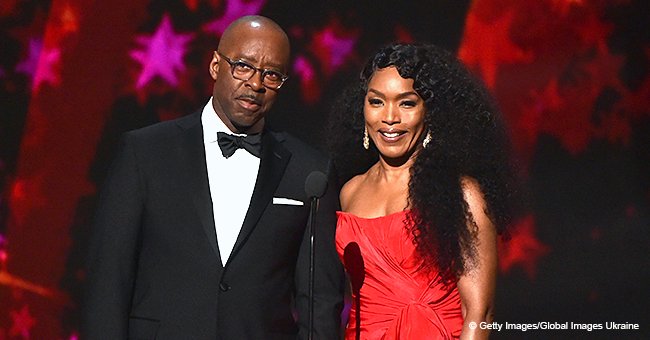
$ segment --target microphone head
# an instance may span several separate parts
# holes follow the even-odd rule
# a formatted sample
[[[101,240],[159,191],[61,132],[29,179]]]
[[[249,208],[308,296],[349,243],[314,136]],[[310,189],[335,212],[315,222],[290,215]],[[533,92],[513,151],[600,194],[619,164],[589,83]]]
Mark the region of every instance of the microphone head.
[[[312,171],[307,177],[305,183],[305,192],[309,198],[318,198],[324,195],[327,187],[327,176],[323,172],[317,171]]]

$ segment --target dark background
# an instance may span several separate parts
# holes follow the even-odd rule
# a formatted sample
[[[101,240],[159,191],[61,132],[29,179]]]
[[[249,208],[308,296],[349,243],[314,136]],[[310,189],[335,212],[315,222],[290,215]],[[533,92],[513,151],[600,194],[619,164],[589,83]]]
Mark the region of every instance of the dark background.
[[[272,127],[285,129],[322,149],[326,140],[327,111],[340,89],[356,77],[365,59],[380,46],[393,41],[419,41],[435,43],[453,50],[488,86],[505,114],[528,199],[523,216],[514,223],[511,241],[501,243],[496,320],[501,323],[639,323],[639,331],[504,330],[492,332],[492,339],[649,338],[650,234],[650,83],[649,2],[642,0],[594,1],[582,0],[370,1],[179,0],[175,1],[75,0],[32,1],[2,0],[0,8],[0,339],[78,339],[80,293],[84,278],[84,254],[97,191],[107,171],[119,135],[125,131],[191,113],[206,102],[212,89],[207,65],[224,26],[244,13],[270,16],[286,29],[292,41],[293,62],[289,79],[269,119]]]

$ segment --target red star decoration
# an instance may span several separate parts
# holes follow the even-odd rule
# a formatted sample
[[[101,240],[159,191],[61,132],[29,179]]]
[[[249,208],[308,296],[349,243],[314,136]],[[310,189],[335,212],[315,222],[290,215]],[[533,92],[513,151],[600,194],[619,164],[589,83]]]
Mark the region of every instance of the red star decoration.
[[[220,36],[228,25],[238,18],[245,15],[258,14],[267,0],[252,0],[248,1],[238,0],[231,0],[226,2],[225,3],[225,7],[224,14],[220,17],[211,22],[208,23],[203,26],[203,30],[210,33],[215,33]]]
[[[624,89],[619,79],[619,74],[624,62],[624,56],[612,54],[609,49],[604,38],[596,44],[596,54],[594,58],[587,63],[584,67],[589,76],[588,83],[583,85],[591,85],[590,93],[598,94],[604,86],[610,86],[619,91],[623,91]]]
[[[532,100],[521,109],[521,114],[514,119],[516,123],[515,140],[522,143],[519,147],[528,152],[534,144],[539,133],[547,133],[557,138],[570,153],[575,154],[583,151],[594,137],[602,137],[614,142],[627,142],[630,137],[631,129],[629,117],[613,112],[603,113],[599,122],[593,122],[594,104],[605,88],[611,88],[622,95],[626,90],[619,80],[618,76],[624,57],[611,54],[604,41],[589,53],[594,55],[590,60],[583,62],[577,57],[570,76],[570,80],[560,83],[556,78],[552,78],[544,90],[539,94],[533,90],[531,95]]]
[[[561,16],[565,17],[573,8],[584,5],[583,0],[551,0],[552,4],[552,8],[556,10]]]
[[[352,54],[359,34],[357,30],[345,29],[334,17],[328,25],[313,35],[309,49],[313,56],[318,58],[323,73],[328,77],[338,70]]]
[[[198,7],[198,0],[184,0],[184,2],[187,8],[191,10],[191,11],[195,11]]]
[[[66,3],[63,8],[59,18],[60,22],[60,30],[62,33],[64,35],[78,32],[79,26],[78,9],[74,7],[69,3]]]
[[[512,138],[514,142],[514,146],[518,148],[518,152],[526,159],[531,158],[536,143],[543,126],[546,114],[549,110],[554,111],[559,110],[563,102],[558,89],[559,85],[557,79],[553,78],[542,91],[532,90],[525,102],[520,103],[521,107],[517,112],[518,114],[511,117],[513,124],[511,131]]]
[[[317,102],[320,97],[321,91],[320,83],[317,80],[316,72],[311,62],[303,55],[298,55],[295,59],[293,67],[293,72],[297,75],[300,82],[301,93],[303,101],[309,104],[313,104]]]
[[[413,43],[415,40],[411,32],[401,25],[396,25],[395,30],[394,28],[395,33],[396,41],[404,43]]]
[[[13,14],[17,12],[16,8],[18,3],[18,0],[4,0],[0,2],[0,17],[3,17],[8,16]]]
[[[540,242],[535,236],[535,225],[533,216],[529,215],[517,224],[511,234],[511,239],[505,242],[499,242],[499,266],[502,273],[508,273],[513,267],[520,266],[526,273],[531,280],[534,280],[536,276],[538,261],[551,250],[548,246]]]
[[[578,25],[577,32],[584,46],[591,47],[605,42],[610,35],[613,29],[613,24],[602,21],[598,13],[594,10],[590,10],[584,12],[582,17],[578,18]]]
[[[634,117],[637,117],[650,114],[650,77],[646,76],[642,84],[636,90],[624,92],[623,99],[618,103],[617,108],[620,111],[630,114]],[[650,60],[650,47],[646,47],[645,50],[647,60]]]
[[[593,103],[596,97],[593,93],[582,87],[570,87],[564,86],[559,89],[562,94],[562,106],[556,110],[546,110],[542,122],[541,130],[557,138],[568,151],[573,154],[577,154],[585,149],[594,133],[594,127],[591,121]]]
[[[9,336],[20,336],[25,339],[30,339],[30,334],[31,328],[35,325],[36,321],[30,314],[29,309],[25,304],[19,312],[15,311],[11,311],[10,313],[12,320],[12,326],[9,332]]]
[[[587,74],[583,77],[579,78],[575,85],[563,89],[566,107],[557,113],[571,120],[571,124],[561,128],[556,124],[547,124],[548,131],[557,136],[569,150],[575,153],[584,149],[592,137],[604,137],[613,142],[625,142],[629,141],[631,129],[629,117],[619,115],[615,112],[607,112],[602,115],[602,120],[595,125],[592,119],[592,114],[596,100],[605,88],[611,88],[622,95],[626,90],[619,79],[619,74],[624,62],[624,57],[612,54],[603,39],[595,49],[595,57],[579,67]]]
[[[465,33],[458,54],[460,59],[464,61],[469,67],[477,69],[489,88],[494,88],[496,81],[498,67],[502,64],[507,64],[528,62],[532,61],[533,55],[513,43],[510,37],[510,33],[515,17],[515,11],[511,9],[504,13],[493,21],[487,22],[476,13],[471,10],[466,19]]]

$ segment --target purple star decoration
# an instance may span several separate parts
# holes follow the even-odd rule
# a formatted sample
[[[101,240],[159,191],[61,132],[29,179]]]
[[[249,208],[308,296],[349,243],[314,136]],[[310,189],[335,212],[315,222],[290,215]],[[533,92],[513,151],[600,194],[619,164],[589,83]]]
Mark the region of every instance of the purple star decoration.
[[[250,1],[232,0],[225,3],[226,7],[223,16],[203,26],[203,30],[210,33],[216,33],[219,37],[229,24],[241,16],[248,15],[257,14],[261,9],[265,3],[265,0],[254,0]]]
[[[142,49],[135,49],[130,52],[130,56],[135,60],[142,64],[142,70],[137,81],[136,88],[141,89],[157,75],[161,77],[168,83],[175,86],[178,84],[178,74],[185,70],[183,58],[187,51],[187,45],[192,39],[194,34],[190,33],[186,34],[179,34],[175,33],[169,16],[166,14],[152,36],[139,35],[135,40],[140,44]]]
[[[16,71],[30,76],[32,81],[32,91],[36,93],[42,83],[48,83],[52,85],[58,84],[60,80],[58,75],[55,69],[59,62],[60,58],[60,50],[57,48],[47,49],[49,48],[43,48],[43,43],[41,39],[35,38],[31,38],[29,45],[29,56],[24,60],[19,63],[16,67]]]

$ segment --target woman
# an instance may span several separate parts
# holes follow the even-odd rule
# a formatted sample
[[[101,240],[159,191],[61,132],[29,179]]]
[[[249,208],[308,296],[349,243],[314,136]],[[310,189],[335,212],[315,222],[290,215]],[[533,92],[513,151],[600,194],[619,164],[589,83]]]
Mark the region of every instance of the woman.
[[[431,45],[395,44],[384,48],[371,58],[362,72],[359,86],[346,93],[333,108],[332,145],[337,170],[345,179],[363,171],[345,183],[340,194],[342,211],[338,213],[336,244],[350,278],[354,300],[346,333],[346,339],[486,339],[489,331],[479,323],[491,322],[497,265],[497,234],[503,231],[511,216],[511,172],[506,150],[507,142],[497,111],[484,89],[450,53]]]

